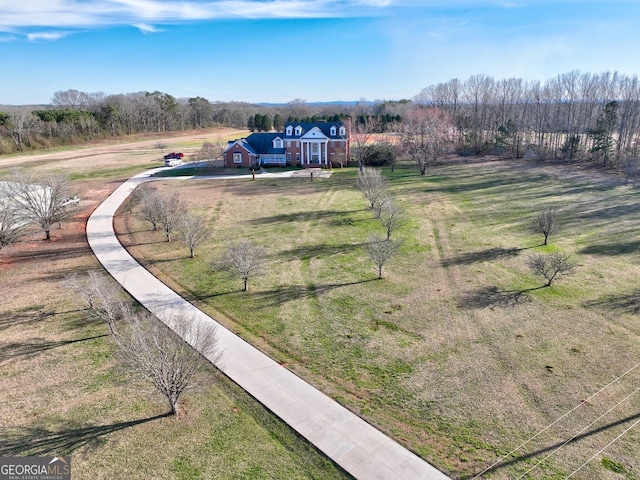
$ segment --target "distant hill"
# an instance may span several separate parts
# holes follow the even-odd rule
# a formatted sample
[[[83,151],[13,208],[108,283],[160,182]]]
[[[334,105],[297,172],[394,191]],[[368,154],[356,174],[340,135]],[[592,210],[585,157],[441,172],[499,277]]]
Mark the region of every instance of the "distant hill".
[[[6,111],[4,112],[15,110],[21,110],[25,109],[34,110],[49,108],[51,105],[46,104],[43,104],[39,105],[0,105],[0,111]]]
[[[305,105],[312,106],[353,106],[359,104],[367,105],[370,106],[376,103],[372,101],[323,101],[321,102],[305,102]],[[258,105],[268,107],[284,107],[290,104],[288,102],[283,103],[267,102],[261,102],[256,104]]]

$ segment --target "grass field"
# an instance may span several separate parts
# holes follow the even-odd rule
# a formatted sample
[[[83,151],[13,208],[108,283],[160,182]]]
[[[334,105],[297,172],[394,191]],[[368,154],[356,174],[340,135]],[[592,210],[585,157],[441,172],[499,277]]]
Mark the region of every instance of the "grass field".
[[[361,247],[371,232],[381,230],[355,186],[355,169],[336,170],[329,179],[294,178],[246,180],[160,180],[154,183],[160,191],[178,192],[193,211],[207,216],[213,236],[190,260],[186,249],[177,242],[168,243],[135,217],[136,205],[129,205],[115,221],[124,244],[160,278],[254,344],[455,478],[471,478],[490,467],[484,478],[564,478],[579,468],[573,479],[640,478],[640,430],[632,429],[601,453],[597,453],[638,419],[640,399],[636,393],[640,367],[615,380],[637,364],[640,351],[639,288],[640,205],[636,188],[615,177],[570,167],[514,162],[456,161],[437,167],[421,178],[409,164],[386,172],[396,201],[405,208],[410,221],[394,235],[405,240],[401,254],[385,266],[384,280],[376,280],[376,270]],[[211,263],[223,253],[226,242],[247,237],[268,249],[268,274],[251,282],[249,292],[242,292],[240,282],[212,269]],[[554,252],[572,253],[578,264],[577,273],[547,288],[526,269],[527,255]],[[555,203],[560,207],[562,228],[546,248],[528,226],[542,204]]]
[[[78,299],[65,286],[66,275],[100,267],[87,244],[84,228],[88,214],[125,179],[144,170],[161,164],[161,153],[152,146],[157,140],[109,145],[29,156],[0,158],[0,177],[15,167],[56,170],[69,174],[81,199],[82,213],[52,230],[52,241],[45,242],[41,231],[35,230],[19,244],[0,251],[0,389],[3,393],[0,405],[0,456],[71,454],[73,479],[265,479],[339,479],[350,477],[210,366],[200,376],[199,387],[185,394],[183,409],[178,417],[166,417],[167,403],[142,382],[123,369],[105,325],[92,321]],[[231,133],[217,130],[167,140],[168,147],[177,149]]]

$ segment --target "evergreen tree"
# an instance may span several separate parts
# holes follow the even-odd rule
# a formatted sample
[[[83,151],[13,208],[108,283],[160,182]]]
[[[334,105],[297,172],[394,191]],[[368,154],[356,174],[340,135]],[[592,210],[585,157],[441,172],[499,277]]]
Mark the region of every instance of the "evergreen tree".
[[[282,117],[280,113],[276,113],[273,120],[273,127],[277,132],[281,132],[283,130],[284,124]]]
[[[613,146],[613,134],[618,122],[617,109],[618,111],[618,101],[611,101],[606,104],[603,112],[596,122],[596,127],[588,132],[593,139],[593,145],[590,151],[591,153],[598,154],[602,156],[603,165],[607,165],[610,153]]]
[[[270,116],[266,114],[265,113],[262,117],[262,131],[268,132],[272,130],[272,124]]]

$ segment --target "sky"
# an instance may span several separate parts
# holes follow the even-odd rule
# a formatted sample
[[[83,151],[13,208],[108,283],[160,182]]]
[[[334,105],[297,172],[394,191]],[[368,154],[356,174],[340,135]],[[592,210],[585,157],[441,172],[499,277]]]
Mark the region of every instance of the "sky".
[[[204,97],[211,101],[286,102],[302,99],[308,102],[410,99],[426,87],[456,78],[463,81],[474,75],[543,81],[574,70],[592,74],[612,71],[634,77],[640,68],[640,57],[636,50],[640,43],[640,0],[0,0],[0,105],[49,104],[55,92],[73,89],[88,93],[116,94],[161,91],[177,98]]]

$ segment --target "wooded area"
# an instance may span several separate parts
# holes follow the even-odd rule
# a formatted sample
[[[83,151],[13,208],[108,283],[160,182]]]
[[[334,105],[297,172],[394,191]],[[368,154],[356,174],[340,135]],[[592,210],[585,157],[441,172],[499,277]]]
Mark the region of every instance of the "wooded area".
[[[640,129],[640,84],[636,76],[629,77],[613,72],[595,74],[572,71],[543,82],[515,78],[498,80],[482,75],[473,76],[463,83],[457,79],[424,88],[414,99],[415,103],[444,110],[453,118],[456,143],[460,152],[472,154],[487,153],[519,157],[574,159],[578,157],[599,161],[605,167],[615,160],[620,166],[625,157],[637,155],[637,140]]]
[[[8,154],[57,146],[81,143],[90,140],[126,135],[182,131],[223,126],[268,132],[272,127],[281,129],[284,121],[338,121],[350,117],[356,119],[371,115],[380,116],[382,126],[397,122],[401,117],[401,112],[410,104],[409,100],[378,102],[360,102],[356,104],[311,104],[299,98],[284,105],[267,105],[238,102],[213,102],[201,97],[179,99],[162,92],[142,92],[112,95],[67,90],[56,92],[52,99],[51,105],[0,107],[0,154]]]
[[[637,77],[608,72],[597,74],[572,71],[545,81],[529,81],[517,78],[497,80],[486,75],[476,75],[464,81],[456,79],[426,87],[411,100],[345,103],[341,104],[313,104],[297,99],[283,105],[252,104],[239,102],[213,102],[201,97],[179,99],[159,91],[111,95],[70,90],[56,92],[49,107],[11,107],[0,113],[0,155],[113,136],[198,129],[220,125],[262,131],[282,126],[284,121],[352,120],[354,127],[374,125],[376,132],[402,131],[413,110],[428,108],[439,118],[446,118],[454,150],[463,155],[491,154],[505,157],[578,160],[594,161],[597,165],[636,169],[637,141],[640,128],[640,84]]]

